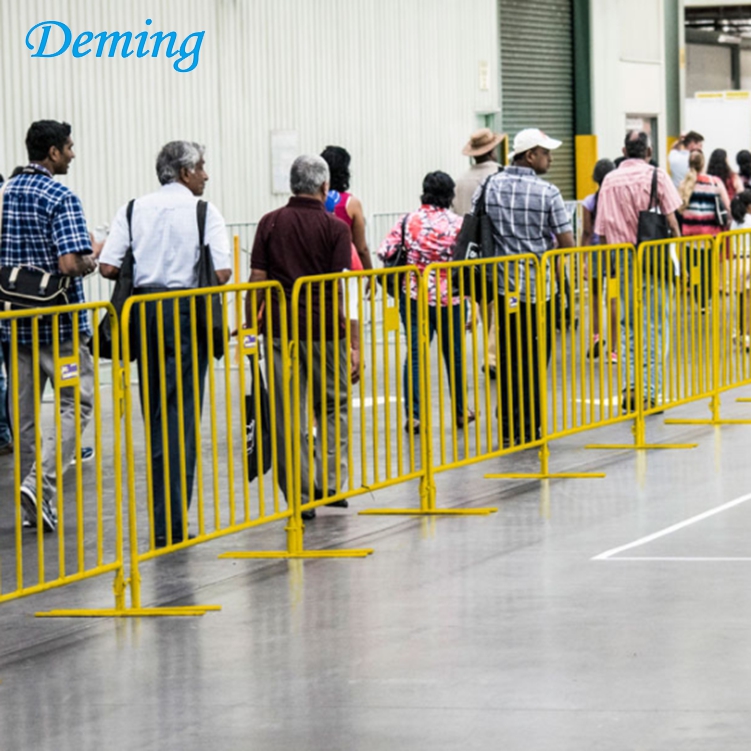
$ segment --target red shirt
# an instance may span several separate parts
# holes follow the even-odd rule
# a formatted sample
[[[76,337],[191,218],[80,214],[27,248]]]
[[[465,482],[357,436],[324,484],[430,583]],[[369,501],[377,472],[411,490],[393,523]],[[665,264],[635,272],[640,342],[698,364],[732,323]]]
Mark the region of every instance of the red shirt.
[[[624,161],[620,166],[605,177],[600,190],[594,231],[609,244],[636,244],[638,229],[638,215],[649,208],[650,194],[654,167],[642,159],[631,158]],[[663,214],[667,215],[676,211],[681,205],[682,201],[670,178],[664,170],[657,168],[657,204]]]
[[[289,321],[289,334],[292,338],[292,288],[299,277],[338,273],[349,268],[351,261],[351,234],[346,224],[327,212],[322,202],[317,199],[293,196],[287,205],[263,216],[257,228],[251,258],[251,268],[265,271],[269,279],[280,282],[286,293]],[[333,339],[333,291],[339,287],[332,282],[325,283],[324,301],[326,308],[326,339]],[[311,307],[312,315],[312,336],[318,340],[320,315],[319,285],[312,285]],[[300,295],[298,317],[301,337],[306,339],[306,295],[304,291]],[[275,299],[272,295],[272,313],[278,335],[279,312]],[[340,331],[344,319],[340,316]]]

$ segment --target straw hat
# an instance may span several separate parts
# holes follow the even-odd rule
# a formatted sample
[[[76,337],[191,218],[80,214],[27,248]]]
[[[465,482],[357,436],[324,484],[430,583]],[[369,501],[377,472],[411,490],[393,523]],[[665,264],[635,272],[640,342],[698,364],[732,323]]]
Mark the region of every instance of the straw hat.
[[[469,141],[462,150],[462,153],[467,156],[481,156],[491,151],[505,138],[505,134],[496,134],[488,128],[482,128],[472,134]]]

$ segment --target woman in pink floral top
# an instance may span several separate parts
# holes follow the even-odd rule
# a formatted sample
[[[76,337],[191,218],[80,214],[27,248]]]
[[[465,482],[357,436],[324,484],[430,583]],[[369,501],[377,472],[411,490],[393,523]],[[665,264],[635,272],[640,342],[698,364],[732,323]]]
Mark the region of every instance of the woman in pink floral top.
[[[427,174],[423,182],[422,204],[418,210],[407,215],[405,227],[405,243],[407,247],[407,264],[416,266],[422,272],[429,264],[452,261],[454,247],[463,219],[449,210],[455,194],[455,183],[447,173],[437,171]],[[460,428],[475,419],[474,413],[464,408],[464,367],[461,351],[461,342],[464,335],[464,303],[454,286],[452,297],[448,296],[447,271],[442,270],[439,275],[431,274],[427,280],[429,309],[429,335],[431,342],[437,327],[438,314],[441,316],[442,352],[450,383],[454,379],[456,396],[454,411],[456,425]],[[420,411],[419,392],[418,333],[418,297],[417,282],[414,275],[410,275],[409,305],[412,348],[404,365],[404,389],[408,422],[404,427],[408,431],[418,432]],[[403,219],[399,219],[376,252],[383,261],[396,253],[401,241]],[[407,300],[403,291],[399,304],[402,321],[407,327]],[[412,374],[412,399],[408,397],[408,369],[411,364]],[[450,348],[452,337],[454,346]]]

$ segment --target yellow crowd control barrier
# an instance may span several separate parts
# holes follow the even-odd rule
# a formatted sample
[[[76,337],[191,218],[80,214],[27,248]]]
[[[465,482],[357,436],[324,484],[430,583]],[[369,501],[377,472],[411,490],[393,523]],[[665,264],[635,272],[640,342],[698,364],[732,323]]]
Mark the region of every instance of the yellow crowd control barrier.
[[[360,495],[413,480],[420,481],[420,509],[426,514],[434,503],[434,489],[427,471],[427,446],[423,438],[429,419],[424,399],[424,366],[420,350],[422,318],[418,301],[422,295],[422,279],[415,268],[405,267],[326,275],[299,279],[294,286],[291,302],[292,317],[293,363],[292,403],[296,486],[303,510],[309,514],[322,505],[339,504]],[[370,509],[361,513],[420,513],[419,509]],[[363,551],[339,551],[343,554],[357,554]]]
[[[101,312],[110,316],[113,351],[119,348],[119,329],[112,305],[104,302],[0,313],[0,320],[10,339],[4,344],[9,392],[9,416],[14,435],[12,479],[6,477],[3,483],[10,501],[1,511],[11,522],[0,527],[0,603],[114,572],[115,609],[59,610],[36,614],[42,616],[88,616],[121,614],[125,607],[122,519],[121,402],[117,365],[100,359],[100,332],[94,324],[92,340],[81,330],[90,316],[96,324]],[[93,460],[84,466],[82,452],[84,446],[94,444]],[[46,384],[52,385],[53,403],[44,399]]]
[[[602,246],[551,251],[539,258],[529,255],[431,265],[421,274],[414,266],[300,278],[290,290],[275,282],[178,291],[142,290],[125,304],[120,325],[109,303],[0,314],[11,334],[6,361],[10,382],[10,415],[22,447],[13,460],[13,504],[5,509],[12,523],[0,526],[0,603],[110,572],[115,574],[115,608],[96,610],[58,610],[47,615],[200,615],[218,606],[143,608],[142,567],[150,559],[245,529],[284,521],[287,550],[227,553],[220,557],[338,557],[367,555],[371,550],[305,550],[303,521],[324,504],[340,504],[376,490],[411,482],[420,484],[416,508],[366,510],[360,513],[419,514],[488,513],[496,509],[438,509],[435,474],[528,448],[539,448],[541,465],[537,474],[490,474],[486,477],[535,478],[602,476],[549,472],[549,444],[552,440],[632,419],[636,441],[606,448],[688,447],[694,444],[647,444],[646,418],[670,408],[709,398],[712,419],[665,421],[715,424],[746,422],[719,419],[720,393],[751,382],[751,231],[672,239],[640,246]],[[115,353],[122,338],[122,361],[101,364],[99,329],[94,330],[90,354],[78,325],[83,316],[110,315]],[[83,449],[88,421],[92,421],[96,463],[63,471]],[[45,498],[57,513],[55,534],[46,534],[43,514],[25,531],[24,514],[44,507]],[[124,569],[125,531],[122,512],[123,456],[127,462],[129,576]],[[46,381],[53,383],[55,405],[42,400]],[[61,342],[64,325],[74,330],[72,341]],[[34,462],[45,471],[29,475]],[[124,452],[119,427],[124,417]],[[103,398],[111,384],[112,400]]]
[[[269,362],[266,376],[260,342],[261,326],[283,343],[279,367],[289,371],[285,293],[278,283],[267,282],[194,290],[152,291],[130,298],[123,309],[123,352],[126,444],[128,475],[132,611],[148,615],[199,615],[218,606],[194,605],[181,608],[143,609],[141,603],[141,563],[179,549],[267,523],[287,521],[289,549],[301,546],[302,529],[295,527],[294,508],[285,506],[278,489],[283,486],[284,460],[273,446],[277,434],[288,434],[289,403],[275,387],[274,361]],[[135,417],[132,370],[138,371],[137,385],[142,419]],[[229,357],[231,334],[237,333],[238,363]],[[249,476],[248,440],[255,446],[254,476]],[[229,319],[242,323],[235,333],[230,331]],[[290,444],[287,439],[283,456],[289,458]],[[221,367],[214,367],[215,358],[221,358]],[[211,304],[220,300],[220,310]]]
[[[710,407],[711,417],[707,419],[666,420],[672,424],[749,424],[749,419],[722,419],[720,415],[720,404],[722,392],[751,382],[751,359],[749,343],[749,301],[751,292],[751,231],[729,231],[718,235],[713,240],[713,258],[711,266],[706,265],[700,273],[695,270],[691,282],[700,305],[704,322],[702,330],[711,329],[711,356],[708,360],[711,371],[707,373],[707,362],[703,362],[701,370],[703,386],[709,376],[711,382],[708,389],[711,393]],[[711,284],[711,295],[699,294],[701,288]],[[703,358],[710,347],[705,347],[697,355]]]
[[[549,418],[546,370],[553,340],[546,324],[553,303],[556,281],[533,255],[518,255],[478,261],[468,261],[431,265],[425,271],[427,290],[442,289],[442,296],[432,295],[424,306],[427,329],[425,340],[428,394],[440,406],[432,435],[434,472],[439,472],[532,447],[540,447],[541,473],[490,474],[485,477],[514,479],[559,477],[549,472],[547,444]],[[437,334],[437,347],[429,349],[433,331]],[[440,358],[446,363],[446,378],[441,377]]]
[[[606,245],[587,248],[557,250],[546,253],[541,262],[545,279],[553,280],[557,289],[545,312],[546,338],[550,343],[551,355],[547,378],[547,438],[554,439],[636,417],[636,407],[629,387],[634,377],[636,356],[631,342],[638,314],[634,291],[636,282],[635,261],[636,252],[633,246]]]

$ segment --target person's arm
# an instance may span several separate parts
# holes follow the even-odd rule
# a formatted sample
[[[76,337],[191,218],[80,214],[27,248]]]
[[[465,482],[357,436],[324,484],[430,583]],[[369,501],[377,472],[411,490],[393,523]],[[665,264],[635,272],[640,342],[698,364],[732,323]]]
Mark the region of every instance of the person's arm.
[[[245,328],[252,328],[252,314],[253,310],[252,299],[253,294],[251,290],[247,290],[245,298]],[[266,271],[261,269],[253,268],[252,267],[249,279],[249,283],[260,283],[268,280],[268,275]]]
[[[218,283],[222,286],[229,281],[232,275],[232,265],[228,234],[226,230],[226,223],[217,208],[212,204],[208,202],[205,232],[205,242],[209,245]]]
[[[119,267],[103,263],[99,263],[99,271],[101,275],[105,278],[111,280],[117,280],[120,271]]]
[[[593,229],[592,212],[585,207],[582,208],[582,230],[581,245],[584,247],[591,245],[594,233]]]
[[[678,222],[676,216],[675,212],[670,212],[672,213],[666,215],[666,218],[673,237],[680,237],[682,233]]]
[[[350,196],[346,206],[347,213],[352,219],[352,239],[364,270],[373,268],[371,255],[367,245],[365,229],[365,220],[361,202],[355,196]]]
[[[729,195],[727,191],[726,187],[721,180],[717,179],[716,184],[718,188],[718,192],[722,203],[729,216],[730,216],[730,202]]]
[[[73,277],[85,276],[95,271],[97,264],[96,260],[92,254],[84,255],[74,252],[70,252],[58,257],[58,267],[61,274]]]
[[[92,253],[91,241],[80,201],[76,196],[70,193],[55,207],[52,219],[52,239],[57,250],[58,262],[58,268],[61,274],[73,277],[84,276],[96,270],[97,262]]]
[[[127,224],[126,207],[120,207],[113,220],[112,226],[99,255],[99,272],[105,278],[114,280],[118,278],[121,266],[130,243],[130,237]]]

